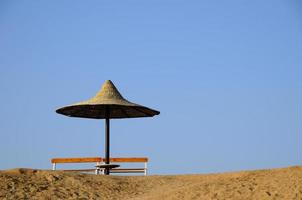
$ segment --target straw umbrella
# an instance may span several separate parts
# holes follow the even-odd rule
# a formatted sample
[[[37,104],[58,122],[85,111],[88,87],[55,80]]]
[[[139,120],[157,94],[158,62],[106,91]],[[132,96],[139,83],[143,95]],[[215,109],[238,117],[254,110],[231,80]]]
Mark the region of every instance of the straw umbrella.
[[[106,80],[101,89],[95,96],[88,100],[60,108],[56,110],[57,113],[72,117],[90,118],[97,119],[105,119],[105,163],[110,165],[110,119],[129,118],[148,117],[152,117],[159,114],[160,112],[128,101],[122,97],[122,96],[114,85],[110,80]],[[109,175],[109,169],[106,169],[104,174]]]

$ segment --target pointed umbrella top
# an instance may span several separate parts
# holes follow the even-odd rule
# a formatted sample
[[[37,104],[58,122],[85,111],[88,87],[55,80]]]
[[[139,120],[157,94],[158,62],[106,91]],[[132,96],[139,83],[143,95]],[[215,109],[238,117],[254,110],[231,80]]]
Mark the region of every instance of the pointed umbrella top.
[[[131,104],[131,103],[124,99],[111,80],[106,80],[101,89],[95,96],[88,100],[83,102],[77,103],[80,104],[86,103],[91,104],[113,104],[126,105]]]
[[[66,115],[72,117],[81,117],[86,118],[103,119],[107,117],[105,112],[107,108],[109,111],[109,118],[126,118],[147,117],[151,117],[160,113],[160,112],[128,101],[122,96],[114,85],[109,79],[103,85],[100,91],[93,97],[91,99],[68,106],[57,109],[56,112],[60,114]]]

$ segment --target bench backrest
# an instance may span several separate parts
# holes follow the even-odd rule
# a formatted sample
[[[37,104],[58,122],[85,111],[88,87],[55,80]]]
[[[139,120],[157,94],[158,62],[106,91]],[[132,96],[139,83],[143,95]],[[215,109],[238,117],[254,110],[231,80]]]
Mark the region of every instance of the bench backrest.
[[[105,158],[97,157],[87,157],[83,158],[55,158],[51,159],[51,163],[81,163],[98,162],[106,162],[106,160]],[[110,158],[110,162],[148,162],[148,158],[146,157],[130,157],[126,158]]]
[[[148,162],[148,158],[146,157],[129,157],[127,158],[110,158],[110,162],[120,162],[118,163],[127,162]],[[107,159],[103,158],[103,162],[106,162],[106,160]]]
[[[51,163],[80,163],[97,162],[103,162],[103,159],[100,157],[86,157],[84,158],[55,158],[51,159]]]

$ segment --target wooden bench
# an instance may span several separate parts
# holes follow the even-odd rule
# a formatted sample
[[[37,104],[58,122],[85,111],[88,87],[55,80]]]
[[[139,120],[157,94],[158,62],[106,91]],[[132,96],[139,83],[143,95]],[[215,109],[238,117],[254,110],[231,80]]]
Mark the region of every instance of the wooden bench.
[[[145,177],[147,174],[147,168],[148,158],[146,157],[128,157],[126,158],[110,158],[110,163],[144,163],[144,167],[142,168],[116,168],[110,169],[110,173],[144,173]],[[107,160],[103,159],[103,163],[104,162]]]
[[[110,169],[110,173],[144,173],[144,175],[147,175],[147,166],[148,158],[146,157],[129,157],[127,158],[110,158],[110,163],[144,163],[144,167],[142,168],[118,168]],[[53,170],[56,170],[56,165],[59,163],[63,164],[64,163],[94,163],[98,166],[102,164],[106,161],[104,158],[98,157],[88,157],[84,158],[55,158],[51,159],[52,167]],[[100,171],[101,173],[105,172],[97,167],[92,169],[74,169],[64,170],[64,171],[85,172],[94,172],[98,175]]]
[[[51,159],[52,167],[53,170],[56,170],[56,165],[60,163],[62,164],[65,163],[96,163],[94,164],[98,165],[103,162],[103,159],[100,157],[88,157],[84,158],[55,158]],[[75,169],[63,170],[66,171],[83,172],[93,172],[93,170],[96,174],[97,172],[95,168],[93,169]]]

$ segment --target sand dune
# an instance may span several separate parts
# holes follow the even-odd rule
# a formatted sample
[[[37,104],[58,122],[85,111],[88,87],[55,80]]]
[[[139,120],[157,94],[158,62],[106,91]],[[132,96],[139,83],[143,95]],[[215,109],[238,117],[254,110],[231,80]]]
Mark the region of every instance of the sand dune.
[[[203,175],[186,175],[164,176],[102,176],[56,171],[25,169],[17,169],[2,171],[0,173],[0,199],[93,199],[139,199],[145,200],[162,199],[160,200],[169,199],[235,199],[246,200],[253,199],[257,200],[276,199],[288,200],[292,199],[302,200],[302,167],[291,167],[279,169],[250,171],[217,174]]]

